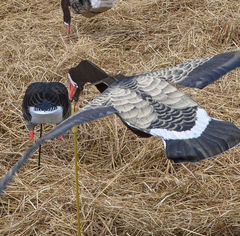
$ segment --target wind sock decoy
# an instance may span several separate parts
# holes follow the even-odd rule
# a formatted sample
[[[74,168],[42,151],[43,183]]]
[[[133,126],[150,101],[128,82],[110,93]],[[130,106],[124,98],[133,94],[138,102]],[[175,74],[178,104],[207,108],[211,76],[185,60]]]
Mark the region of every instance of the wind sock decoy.
[[[236,127],[233,123],[215,119],[208,116],[207,112],[194,101],[182,92],[178,90],[167,82],[170,82],[189,87],[202,88],[215,81],[228,72],[236,67],[240,66],[240,51],[235,51],[221,54],[208,58],[192,60],[179,65],[153,72],[135,76],[127,77],[112,84],[97,97],[90,102],[75,114],[64,121],[36,142],[0,181],[0,194],[5,188],[14,175],[23,165],[43,141],[57,137],[69,130],[74,126],[80,124],[104,117],[114,113],[119,115],[124,122],[128,125],[147,134],[161,137],[163,139],[166,157],[172,160],[176,163],[187,162],[195,162],[215,156],[240,144],[240,129]],[[77,76],[77,67],[70,69],[68,77],[73,81],[75,87],[84,85],[85,81],[80,81],[81,75]]]
[[[80,14],[84,16],[85,17],[90,18],[95,16],[113,7],[116,1],[114,0],[61,0],[61,8],[62,6],[64,25],[66,26],[66,30],[69,35],[70,32],[70,28],[71,18],[70,9],[68,8],[71,8],[72,12],[76,14]]]

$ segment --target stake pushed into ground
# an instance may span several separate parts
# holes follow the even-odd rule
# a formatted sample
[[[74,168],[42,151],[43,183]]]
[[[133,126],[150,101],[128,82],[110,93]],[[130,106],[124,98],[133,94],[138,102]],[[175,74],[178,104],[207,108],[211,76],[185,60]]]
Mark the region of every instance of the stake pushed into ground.
[[[81,229],[80,212],[80,206],[79,193],[78,176],[78,161],[77,144],[77,133],[78,127],[76,126],[75,125],[72,129],[72,131],[74,135],[74,147],[75,165],[75,177],[76,193],[76,197],[77,211],[78,229],[78,236],[81,236]],[[76,108],[75,104],[72,104],[72,115],[76,113],[78,109]]]
[[[39,150],[38,163],[38,171],[40,168],[41,154],[41,145],[39,146]],[[40,137],[39,138],[43,137],[42,136],[42,127],[43,127],[41,123],[40,125]]]

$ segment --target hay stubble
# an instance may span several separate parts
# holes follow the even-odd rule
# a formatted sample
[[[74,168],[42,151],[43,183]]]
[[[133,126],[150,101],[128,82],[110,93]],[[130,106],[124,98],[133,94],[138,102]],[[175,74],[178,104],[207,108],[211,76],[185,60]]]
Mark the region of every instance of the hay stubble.
[[[239,50],[240,41],[240,5],[238,0],[230,1],[193,0],[175,1],[152,0],[146,1],[119,1],[113,9],[92,19],[88,19],[72,14],[72,31],[70,36],[66,35],[62,22],[62,14],[59,1],[6,0],[0,7],[0,26],[2,33],[0,37],[0,141],[0,175],[3,176],[31,145],[21,112],[21,103],[27,86],[34,81],[60,81],[67,85],[67,72],[69,68],[76,65],[83,59],[89,59],[111,74],[122,73],[126,75],[140,74],[176,64],[190,59],[208,56],[227,51]],[[240,151],[238,147],[215,158],[196,164],[174,165],[165,158],[161,140],[155,137],[144,139],[139,138],[126,129],[118,118],[113,115],[104,119],[79,126],[78,136],[79,167],[79,177],[82,229],[84,235],[239,235],[240,231],[240,182]],[[77,235],[77,223],[75,199],[73,148],[71,131],[62,141],[56,140],[44,142],[42,149],[42,169],[37,171],[37,152],[27,163],[14,179],[0,199],[0,235]],[[240,103],[239,68],[203,90],[185,89],[187,93],[206,109],[211,116],[233,122],[240,128]],[[98,94],[95,88],[83,92],[79,106],[83,106]],[[45,132],[51,129],[52,125],[45,125]]]

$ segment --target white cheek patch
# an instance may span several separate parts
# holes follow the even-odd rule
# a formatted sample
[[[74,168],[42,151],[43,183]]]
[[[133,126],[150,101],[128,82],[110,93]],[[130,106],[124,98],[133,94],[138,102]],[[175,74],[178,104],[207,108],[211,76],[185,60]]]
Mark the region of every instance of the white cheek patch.
[[[29,111],[32,117],[31,122],[32,123],[36,124],[53,123],[60,123],[63,119],[63,110],[61,106],[57,106],[57,109],[50,111],[36,111],[34,107],[29,107]]]
[[[76,88],[78,88],[77,82],[76,84],[71,77],[71,76],[68,72],[68,78],[70,83]]]
[[[197,138],[201,136],[201,135],[207,127],[211,119],[207,114],[205,110],[200,108],[198,108],[196,113],[196,117],[197,119],[194,126],[189,130],[185,131],[173,131],[165,129],[151,129],[149,133],[155,136],[159,136],[166,140],[180,140]]]

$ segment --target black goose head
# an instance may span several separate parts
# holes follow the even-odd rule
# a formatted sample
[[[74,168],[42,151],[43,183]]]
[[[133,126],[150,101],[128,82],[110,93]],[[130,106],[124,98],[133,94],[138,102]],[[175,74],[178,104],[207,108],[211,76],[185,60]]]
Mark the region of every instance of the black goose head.
[[[72,102],[72,100],[78,101],[78,100],[80,93],[83,89],[84,84],[88,81],[85,81],[85,82],[80,78],[82,78],[81,73],[82,72],[75,68],[71,68],[68,73],[68,80],[69,98]]]
[[[70,4],[69,0],[61,0],[61,5],[63,13],[63,18],[67,33],[68,34],[70,34],[70,28],[71,18],[70,11],[69,7],[70,9]]]
[[[72,67],[69,71],[68,73],[69,87],[69,98],[70,100],[74,99],[75,101],[79,101],[78,100],[80,93],[83,89],[85,84],[88,83],[94,83],[98,81],[100,81],[110,76],[102,70],[91,62],[87,60],[82,60],[76,67]],[[100,83],[96,85],[96,86],[99,91],[102,92],[108,87],[105,83]]]

